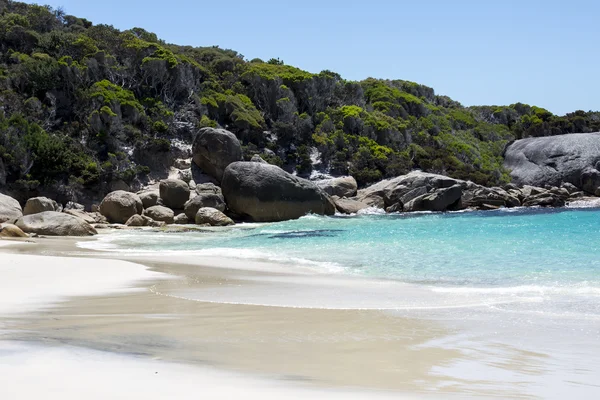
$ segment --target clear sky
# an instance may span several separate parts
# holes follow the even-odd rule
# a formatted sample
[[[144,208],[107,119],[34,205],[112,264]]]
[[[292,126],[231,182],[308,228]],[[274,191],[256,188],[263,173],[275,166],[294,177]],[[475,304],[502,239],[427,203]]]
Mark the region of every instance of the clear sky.
[[[346,79],[359,80],[369,77],[411,80],[433,87],[438,94],[445,94],[465,105],[510,104],[519,101],[544,107],[557,114],[578,110],[600,110],[600,81],[598,77],[600,62],[600,1],[588,0],[395,0],[307,0],[290,2],[278,0],[227,0],[223,1],[191,0],[41,0],[28,2],[62,6],[67,13],[124,29],[142,27],[170,43],[204,46],[216,45],[236,50],[248,59],[279,57],[287,63],[312,72],[328,69],[339,73]]]

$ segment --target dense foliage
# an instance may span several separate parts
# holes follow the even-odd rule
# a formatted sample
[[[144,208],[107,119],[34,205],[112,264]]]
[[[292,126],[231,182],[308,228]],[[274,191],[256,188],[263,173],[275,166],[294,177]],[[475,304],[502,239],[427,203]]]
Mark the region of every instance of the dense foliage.
[[[61,187],[104,190],[110,181],[143,179],[150,169],[148,154],[169,152],[173,143],[190,143],[198,127],[221,126],[233,131],[243,143],[247,158],[259,152],[270,162],[307,175],[314,167],[316,157],[322,169],[337,173],[354,175],[361,185],[417,168],[491,185],[507,182],[508,176],[502,165],[502,152],[508,142],[517,138],[600,130],[600,113],[578,111],[560,118],[541,108],[521,104],[465,108],[447,97],[436,95],[433,89],[412,82],[369,79],[361,82],[346,81],[334,72],[310,73],[285,64],[279,59],[246,61],[238,52],[212,47],[197,48],[167,44],[140,27],[123,32],[106,25],[98,25],[47,7],[0,0],[0,160],[5,166],[8,185],[14,188]]]

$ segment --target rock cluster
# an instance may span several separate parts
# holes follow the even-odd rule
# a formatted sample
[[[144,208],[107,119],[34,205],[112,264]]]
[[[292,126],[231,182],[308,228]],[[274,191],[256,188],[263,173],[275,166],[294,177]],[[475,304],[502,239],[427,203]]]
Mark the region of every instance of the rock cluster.
[[[597,169],[600,158],[596,145],[600,146],[599,135],[573,135],[569,140],[550,145],[542,138],[514,143],[508,149],[507,163],[514,166],[513,175],[516,181],[526,183],[522,185],[509,184],[502,187],[484,187],[471,182],[419,171],[385,180],[359,190],[354,177],[331,178],[313,182],[293,175],[255,156],[250,162],[241,161],[241,145],[232,133],[219,129],[206,128],[200,131],[194,142],[193,165],[184,179],[165,179],[138,194],[119,189],[106,195],[99,206],[92,206],[93,212],[86,212],[83,205],[70,202],[63,206],[52,199],[44,197],[29,198],[22,209],[19,201],[0,193],[0,237],[22,237],[28,234],[72,236],[96,235],[95,227],[162,227],[168,224],[194,224],[206,226],[229,226],[240,220],[259,222],[273,222],[299,218],[310,213],[324,215],[360,213],[367,209],[376,208],[387,212],[450,211],[469,209],[491,210],[503,207],[559,207],[592,193],[599,194],[600,173]],[[192,161],[179,159],[177,165],[188,168]],[[540,152],[537,145],[546,150]]]

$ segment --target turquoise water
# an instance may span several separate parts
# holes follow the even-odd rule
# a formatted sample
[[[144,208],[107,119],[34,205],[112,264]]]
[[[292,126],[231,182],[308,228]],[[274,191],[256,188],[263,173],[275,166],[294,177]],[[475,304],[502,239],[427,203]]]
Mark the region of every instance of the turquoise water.
[[[308,216],[296,221],[242,227],[219,232],[171,234],[121,232],[104,237],[98,244],[105,249],[156,252],[174,251],[179,254],[192,253],[288,262],[291,270],[296,265],[310,266],[318,271],[340,273],[401,280],[405,282],[453,287],[508,287],[530,285],[574,288],[600,294],[600,209],[522,210],[513,211],[410,215],[370,215],[351,217],[324,217]]]

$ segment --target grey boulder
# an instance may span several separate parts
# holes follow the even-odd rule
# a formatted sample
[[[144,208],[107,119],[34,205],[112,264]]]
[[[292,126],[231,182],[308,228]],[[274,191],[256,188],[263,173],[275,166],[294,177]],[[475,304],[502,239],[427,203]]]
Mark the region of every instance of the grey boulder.
[[[15,221],[19,218],[23,216],[22,208],[17,200],[9,196],[4,195],[0,193],[0,224],[9,221]]]
[[[158,205],[160,196],[159,191],[160,190],[147,190],[145,191],[139,192],[138,195],[140,198],[142,202],[144,208],[149,208]]]
[[[155,221],[161,222],[165,222],[166,224],[170,224],[174,223],[174,211],[166,207],[162,206],[154,206],[144,210],[143,215],[148,217]]]
[[[580,189],[592,194],[600,187],[600,173],[597,168],[600,158],[600,133],[582,133],[523,139],[516,141],[506,148],[504,166],[511,171],[511,176],[514,182],[521,185],[529,185],[543,187],[547,185],[554,186],[559,186],[563,183],[569,183]]]
[[[18,219],[15,225],[26,233],[34,233],[39,235],[54,236],[91,236],[97,234],[97,231],[88,223],[81,219],[68,214],[50,211],[24,216]]]
[[[315,182],[317,186],[323,190],[331,196],[339,196],[340,198],[347,197],[352,197],[356,195],[358,187],[356,180],[350,176],[342,177],[323,180]]]
[[[25,206],[23,210],[23,215],[30,215],[39,213],[47,211],[61,211],[59,206],[57,202],[48,198],[44,197],[37,197],[28,199]]]
[[[176,179],[167,179],[161,181],[159,185],[159,193],[163,204],[172,209],[182,209],[190,197],[190,192],[189,185],[184,181]]]
[[[460,203],[462,196],[462,185],[457,184],[447,188],[443,188],[437,189],[431,193],[426,194],[415,198],[404,205],[404,211],[410,212],[415,211],[437,211],[439,212],[458,208],[458,204]]]
[[[207,207],[213,208],[218,210],[221,212],[225,212],[226,206],[223,196],[220,194],[216,194],[212,192],[200,192],[197,196],[187,202],[184,207],[184,212],[189,220],[194,220],[195,217],[199,209]]]
[[[211,226],[224,226],[235,225],[234,221],[218,210],[213,208],[206,207],[199,209],[195,217],[195,223],[198,225],[205,225],[207,224]]]
[[[110,223],[115,223],[124,224],[132,216],[136,214],[141,214],[143,210],[143,204],[139,196],[133,193],[122,191],[116,191],[108,194],[103,200],[99,208],[99,212],[107,218]]]
[[[296,219],[310,213],[322,215],[333,215],[335,211],[335,206],[327,194],[310,181],[292,175],[274,165],[251,162],[236,162],[229,165],[225,171],[222,184],[223,195],[230,210],[236,214],[247,217],[256,222],[272,222]]]
[[[207,127],[200,130],[194,140],[192,150],[194,163],[204,172],[221,183],[225,169],[232,163],[243,160],[241,144],[235,135],[227,130],[211,128]]]
[[[344,198],[340,198],[337,196],[332,196],[332,199],[335,205],[337,210],[341,213],[346,214],[355,214],[364,209],[369,208],[369,205],[352,199]]]

